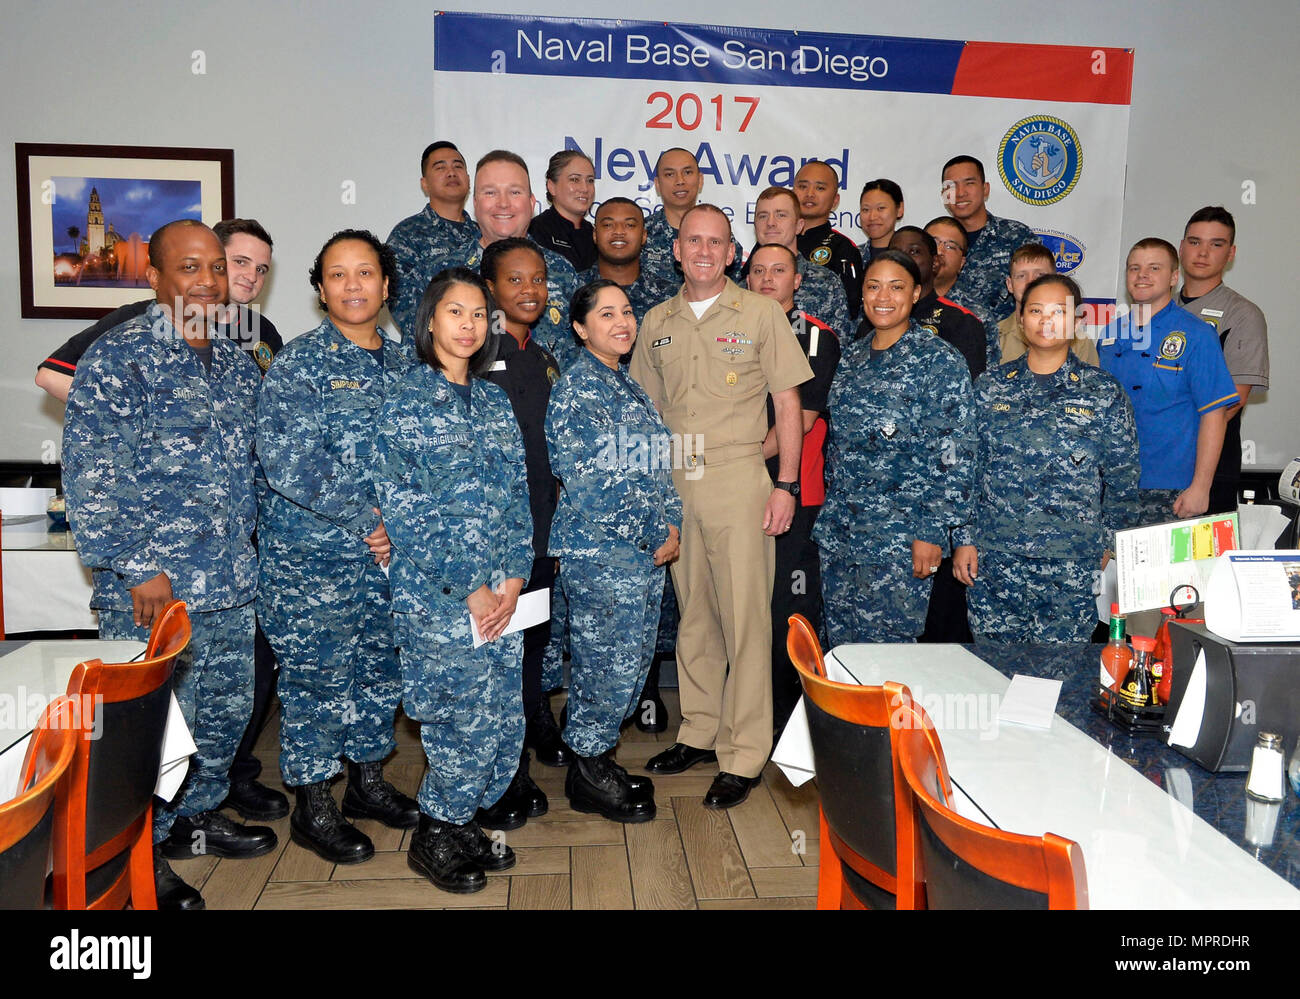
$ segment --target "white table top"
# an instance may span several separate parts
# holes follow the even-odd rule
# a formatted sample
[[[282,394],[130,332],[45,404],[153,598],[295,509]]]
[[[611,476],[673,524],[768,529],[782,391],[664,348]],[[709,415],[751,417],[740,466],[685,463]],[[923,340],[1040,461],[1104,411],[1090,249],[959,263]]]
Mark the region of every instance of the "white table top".
[[[0,643],[0,696],[16,709],[11,711],[0,711],[0,754],[30,734],[44,709],[53,699],[66,691],[69,679],[77,664],[96,658],[108,663],[128,662],[140,656],[145,648],[144,643],[137,641],[70,640],[66,641],[37,641],[22,643]]]
[[[44,514],[35,515],[5,516],[0,538],[3,549],[0,559],[3,568],[5,629],[10,633],[47,631],[96,630],[98,617],[89,607],[92,595],[91,572],[82,565],[70,531],[48,532],[49,521]]]
[[[0,546],[7,551],[53,551],[76,552],[71,531],[49,531],[50,521],[45,514],[5,516],[0,529]]]
[[[1300,892],[1108,750],[1059,716],[1054,716],[1049,731],[997,723],[998,706],[1009,681],[995,669],[958,645],[841,645],[831,653],[860,683],[874,685],[890,680],[906,684],[936,724],[953,781],[1001,828],[1017,833],[1038,834],[1049,831],[1079,841],[1084,853],[1092,909],[1300,908]]]

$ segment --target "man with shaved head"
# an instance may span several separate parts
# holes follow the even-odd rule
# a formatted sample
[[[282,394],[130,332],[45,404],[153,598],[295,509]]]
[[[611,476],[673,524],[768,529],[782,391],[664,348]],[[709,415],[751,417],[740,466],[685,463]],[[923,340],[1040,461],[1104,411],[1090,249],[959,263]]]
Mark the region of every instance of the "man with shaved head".
[[[798,386],[813,376],[780,303],[739,288],[726,277],[734,258],[734,240],[727,215],[718,207],[702,203],[684,214],[673,250],[684,274],[681,291],[646,314],[628,372],[646,389],[672,432],[685,443],[672,476],[683,503],[681,556],[671,569],[681,608],[677,655],[683,721],[675,743],[645,764],[649,773],[675,774],[701,763],[717,761],[721,771],[703,800],[706,808],[729,808],[741,804],[758,783],[772,747],[771,598],[775,566],[775,537],[789,531],[796,511],[803,432]],[[768,431],[766,400],[772,395],[779,480],[774,484],[762,459]]]
[[[193,637],[174,668],[173,689],[197,748],[184,784],[173,802],[157,802],[154,812],[155,874],[160,908],[202,908],[202,897],[173,873],[166,859],[206,854],[234,858],[260,856],[277,846],[271,828],[236,825],[218,810],[227,795],[229,769],[252,708],[254,612],[258,560],[251,540],[257,514],[253,449],[256,396],[260,380],[258,365],[232,340],[215,333],[228,292],[226,250],[212,229],[190,219],[163,225],[150,240],[147,276],[156,299],[145,313],[98,338],[77,366],[65,416],[63,475],[69,521],[82,560],[93,573],[92,607],[99,612],[101,639],[148,639],[151,627],[173,599],[186,601]]]

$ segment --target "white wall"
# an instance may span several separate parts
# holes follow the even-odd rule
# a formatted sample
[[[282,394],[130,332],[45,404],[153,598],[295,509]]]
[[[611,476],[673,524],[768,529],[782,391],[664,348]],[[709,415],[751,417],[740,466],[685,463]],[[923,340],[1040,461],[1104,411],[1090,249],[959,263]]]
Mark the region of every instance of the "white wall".
[[[276,239],[275,262],[264,310],[288,336],[319,322],[305,274],[316,251],[331,231],[355,225],[385,236],[395,221],[419,208],[418,156],[438,131],[431,112],[433,4],[393,0],[372,8],[338,0],[300,4],[247,0],[195,5],[25,0],[8,4],[0,44],[5,79],[0,114],[0,196],[15,189],[13,141],[234,147],[237,212],[260,219]],[[1292,270],[1300,228],[1291,174],[1300,158],[1295,102],[1300,93],[1300,6],[1292,0],[1136,3],[1129,0],[1024,3],[1020,0],[933,0],[925,4],[774,3],[721,0],[706,16],[692,0],[664,0],[640,5],[623,0],[502,0],[462,7],[501,12],[713,22],[797,29],[960,39],[1133,47],[1136,59],[1123,242],[1158,233],[1176,242],[1189,213],[1202,205],[1224,203],[1237,216],[1239,252],[1228,282],[1263,307],[1271,326],[1273,392],[1253,395],[1242,436],[1257,443],[1256,463],[1276,467],[1300,452],[1300,400],[1289,390],[1300,381],[1300,351],[1284,306],[1296,292]],[[15,200],[8,194],[9,209],[0,212],[0,459],[38,459],[61,434],[60,409],[31,383],[38,362],[85,322],[20,319]],[[487,118],[480,134],[453,136],[470,157],[508,141]],[[191,73],[191,53],[200,48],[206,55],[206,75]],[[341,204],[340,184],[355,181],[357,204]],[[1241,205],[1242,182],[1257,186],[1257,205]]]

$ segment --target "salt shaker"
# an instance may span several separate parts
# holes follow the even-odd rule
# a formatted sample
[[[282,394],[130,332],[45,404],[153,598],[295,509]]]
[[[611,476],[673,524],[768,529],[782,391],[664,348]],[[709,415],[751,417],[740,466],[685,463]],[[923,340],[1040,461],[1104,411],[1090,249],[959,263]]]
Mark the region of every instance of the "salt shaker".
[[[1247,795],[1258,800],[1278,802],[1284,800],[1284,775],[1286,766],[1282,750],[1282,736],[1272,733],[1260,732],[1253,752],[1246,790]]]

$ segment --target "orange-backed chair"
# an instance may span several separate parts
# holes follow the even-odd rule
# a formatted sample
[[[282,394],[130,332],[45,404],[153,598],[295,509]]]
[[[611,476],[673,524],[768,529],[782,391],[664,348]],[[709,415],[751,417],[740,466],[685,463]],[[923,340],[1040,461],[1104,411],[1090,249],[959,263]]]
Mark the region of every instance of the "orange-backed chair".
[[[186,637],[179,647],[183,649],[188,642],[190,624],[185,603],[179,600],[173,600],[164,609],[152,626],[145,652],[145,659],[152,659],[164,654],[164,650],[174,645],[182,631]]]
[[[907,687],[891,682],[877,687],[838,683],[827,679],[821,646],[808,620],[797,614],[790,617],[786,649],[801,678],[820,799],[820,855],[817,904],[819,909],[912,908],[911,882],[898,880],[897,871],[910,869],[912,843],[910,802],[898,767],[895,747],[896,733],[890,722],[901,705],[912,703]]]
[[[56,909],[110,909],[123,907],[129,898],[135,910],[157,908],[152,857],[152,797],[161,762],[164,732],[170,701],[172,674],[177,658],[190,641],[190,625],[183,601],[173,601],[154,624],[147,651],[154,653],[135,663],[112,664],[94,660],[78,664],[68,684],[68,695],[77,699],[88,738],[79,740],[71,771],[67,799],[56,818],[54,846],[54,904]]]
[[[900,764],[914,810],[912,869],[899,871],[899,881],[910,880],[919,907],[940,909],[1088,909],[1088,893],[1083,855],[1079,844],[1051,833],[1033,837],[1007,832],[967,820],[951,808],[951,787],[942,748],[932,722],[917,705],[908,705],[900,712],[898,734]]]
[[[46,708],[32,735],[23,764],[23,778],[18,796],[0,805],[0,909],[42,909],[44,901],[44,890],[53,834],[56,798],[73,759],[79,734],[73,700],[61,695]]]

